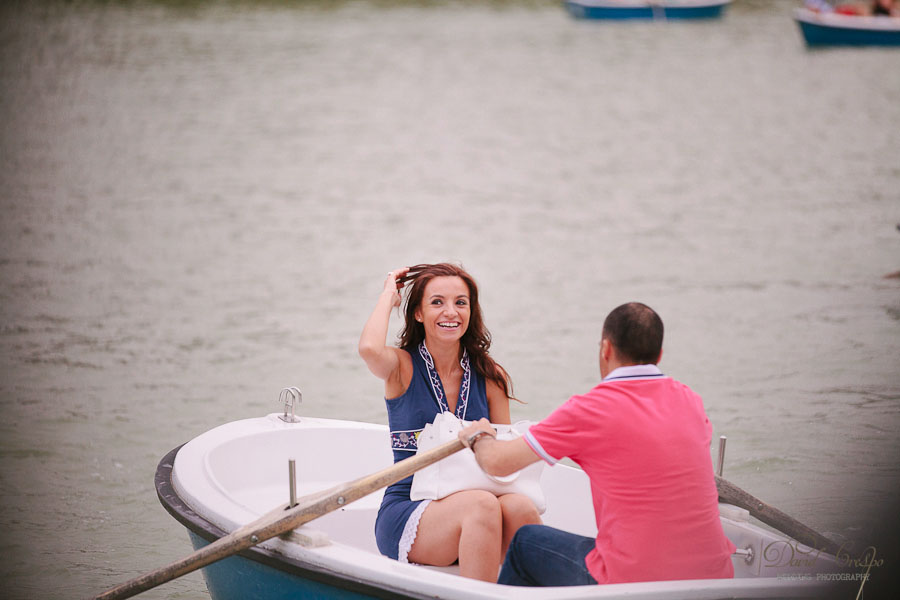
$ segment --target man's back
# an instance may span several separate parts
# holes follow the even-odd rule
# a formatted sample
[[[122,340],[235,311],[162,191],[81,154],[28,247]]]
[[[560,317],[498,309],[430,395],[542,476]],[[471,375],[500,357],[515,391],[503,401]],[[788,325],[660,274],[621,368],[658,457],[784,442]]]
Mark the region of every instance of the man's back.
[[[709,451],[711,428],[699,396],[681,383],[663,376],[654,364],[619,368],[587,394],[575,396],[528,433],[553,461],[568,456],[583,468],[591,480],[598,530],[595,549],[585,558],[588,568],[598,583],[732,577],[733,570],[730,558],[734,548],[722,531]]]

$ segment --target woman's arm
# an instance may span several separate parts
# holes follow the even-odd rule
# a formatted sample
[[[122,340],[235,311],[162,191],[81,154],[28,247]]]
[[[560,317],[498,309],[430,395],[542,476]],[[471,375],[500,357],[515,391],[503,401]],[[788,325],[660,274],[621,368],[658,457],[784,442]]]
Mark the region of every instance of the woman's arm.
[[[498,424],[509,424],[511,420],[509,404],[510,399],[507,396],[505,391],[494,380],[486,380],[486,394],[490,418],[490,422]],[[498,366],[498,370],[504,378],[506,375],[502,368]]]
[[[374,309],[363,329],[357,350],[369,369],[377,377],[386,381],[393,375],[399,372],[400,360],[397,348],[387,346],[386,341],[391,310],[396,306],[399,306],[401,301],[397,279],[408,271],[407,267],[389,273],[381,293]]]

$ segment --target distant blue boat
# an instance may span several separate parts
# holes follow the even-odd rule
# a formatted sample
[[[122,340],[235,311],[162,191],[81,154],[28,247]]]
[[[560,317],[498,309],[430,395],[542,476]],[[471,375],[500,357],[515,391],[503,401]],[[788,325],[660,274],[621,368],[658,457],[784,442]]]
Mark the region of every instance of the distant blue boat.
[[[708,19],[720,17],[731,0],[566,0],[565,4],[570,13],[576,18],[591,19],[610,19],[614,20],[637,19]]]
[[[831,45],[854,46],[900,46],[900,18],[880,16],[862,16],[831,13],[820,13],[803,8],[796,8],[795,19],[800,28],[808,46],[827,46]]]

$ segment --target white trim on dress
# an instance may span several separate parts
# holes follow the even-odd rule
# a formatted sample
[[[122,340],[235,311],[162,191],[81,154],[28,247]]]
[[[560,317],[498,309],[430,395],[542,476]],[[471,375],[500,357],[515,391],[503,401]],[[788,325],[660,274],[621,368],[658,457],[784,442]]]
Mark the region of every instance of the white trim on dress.
[[[405,525],[398,546],[398,561],[402,563],[408,563],[408,554],[411,549],[416,537],[418,526],[421,516],[431,500],[423,500],[412,512]]]

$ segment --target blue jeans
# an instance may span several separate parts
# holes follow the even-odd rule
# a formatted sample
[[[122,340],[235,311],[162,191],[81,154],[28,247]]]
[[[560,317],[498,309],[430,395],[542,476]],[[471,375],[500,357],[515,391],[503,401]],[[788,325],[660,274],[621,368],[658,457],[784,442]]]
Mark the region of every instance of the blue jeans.
[[[559,586],[592,585],[597,583],[588,570],[585,563],[585,557],[595,546],[595,539],[574,534],[543,525],[525,525],[518,530],[511,542],[498,579],[499,584],[523,586]]]

